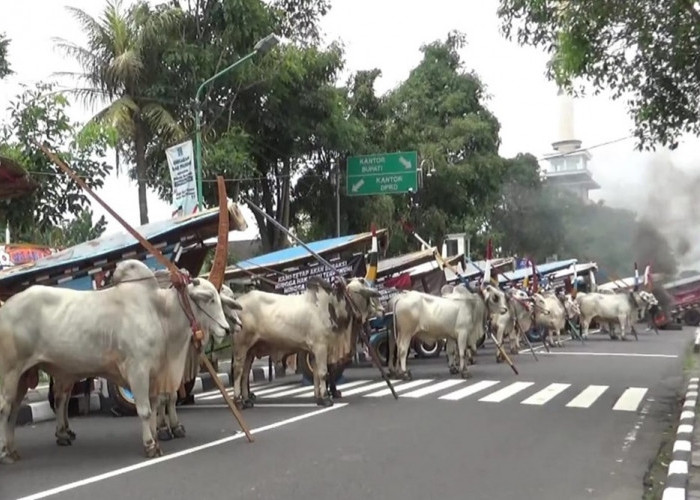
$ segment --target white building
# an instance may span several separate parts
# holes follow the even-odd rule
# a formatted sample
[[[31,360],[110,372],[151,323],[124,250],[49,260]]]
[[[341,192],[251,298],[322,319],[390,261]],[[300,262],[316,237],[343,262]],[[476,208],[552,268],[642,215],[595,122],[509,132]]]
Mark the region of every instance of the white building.
[[[559,187],[573,194],[581,200],[590,203],[589,190],[600,189],[600,185],[594,180],[588,166],[591,156],[588,150],[581,148],[582,141],[575,138],[574,131],[573,99],[560,90],[559,95],[559,114],[558,139],[552,143],[554,151],[545,156],[546,164],[544,168],[546,183]]]

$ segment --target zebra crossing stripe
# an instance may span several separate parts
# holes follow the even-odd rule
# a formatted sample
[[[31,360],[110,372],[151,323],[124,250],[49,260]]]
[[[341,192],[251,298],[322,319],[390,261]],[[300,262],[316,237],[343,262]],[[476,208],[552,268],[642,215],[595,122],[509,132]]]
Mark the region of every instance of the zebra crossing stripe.
[[[372,384],[342,392],[342,397],[358,394],[376,389],[385,386],[386,384],[383,380]]]
[[[415,398],[419,398],[432,393],[454,386],[458,384],[464,383],[465,381],[457,379],[449,379],[444,381],[419,389],[412,391],[401,396],[402,397]]]
[[[278,391],[281,391],[295,387],[299,387],[300,384],[297,382],[295,383],[279,385],[275,387],[258,391],[254,391],[257,396],[268,395]]]
[[[341,391],[347,388],[351,388],[352,387],[370,382],[369,380],[357,380],[359,381],[354,381],[343,384],[337,386],[337,389]],[[314,391],[312,388],[311,390],[295,396],[293,397],[297,398],[308,398],[314,396]]]
[[[605,385],[590,385],[568,403],[565,406],[567,407],[588,408],[610,387]]]
[[[395,391],[398,393],[427,383],[433,381],[432,379],[421,379],[394,386]],[[391,390],[387,388],[373,393],[367,394],[363,397],[382,397],[391,394]]]
[[[480,401],[487,402],[501,402],[506,399],[520,392],[533,385],[534,385],[534,382],[516,382],[506,387],[488,395],[478,400]]]
[[[488,380],[484,380],[450,393],[444,395],[439,397],[438,399],[457,401],[462,399],[475,393],[486,389],[495,385],[499,383],[499,381]]]
[[[553,383],[545,388],[522,401],[521,404],[530,405],[543,405],[567,389],[572,384]]]
[[[196,400],[208,400],[215,399],[221,396],[220,390],[216,389],[209,391],[194,395]],[[257,382],[259,383],[249,385],[251,390],[268,385],[266,382]],[[233,387],[228,387],[227,391],[229,395],[233,395]]]
[[[630,387],[623,392],[613,407],[613,410],[618,411],[635,411],[641,402],[647,392],[647,388],[634,387]]]

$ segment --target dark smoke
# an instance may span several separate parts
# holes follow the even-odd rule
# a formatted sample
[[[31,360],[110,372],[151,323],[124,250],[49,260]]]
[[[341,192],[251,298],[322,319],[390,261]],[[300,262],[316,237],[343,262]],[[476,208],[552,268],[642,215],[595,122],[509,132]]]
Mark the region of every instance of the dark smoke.
[[[647,264],[651,263],[653,272],[674,276],[677,272],[677,263],[668,241],[661,233],[657,226],[647,219],[642,219],[638,224],[634,236],[634,243],[633,247],[634,257],[638,263],[640,276],[642,276],[645,268]]]
[[[700,234],[700,179],[700,173],[686,171],[676,166],[667,154],[655,154],[648,165],[646,180],[646,193],[640,193],[642,201],[636,209],[642,218],[661,233],[679,261],[682,266],[697,265],[700,260],[700,242],[696,235]],[[654,239],[647,240],[648,234],[640,234],[639,239],[647,253],[653,254],[652,247]]]

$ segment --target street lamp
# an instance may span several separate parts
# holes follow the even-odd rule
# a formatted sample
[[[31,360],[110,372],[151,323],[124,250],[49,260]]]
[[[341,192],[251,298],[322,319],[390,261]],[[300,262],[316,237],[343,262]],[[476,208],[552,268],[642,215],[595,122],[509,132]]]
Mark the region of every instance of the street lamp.
[[[202,188],[202,163],[201,140],[201,115],[200,102],[201,94],[205,86],[220,76],[228,72],[257,54],[264,55],[280,42],[278,38],[275,34],[270,34],[257,42],[254,47],[253,51],[217,73],[202,83],[197,90],[195,98],[196,109],[195,114],[195,124],[196,130],[195,143],[196,165],[197,184],[198,194],[198,209],[202,211],[202,199],[203,195]]]

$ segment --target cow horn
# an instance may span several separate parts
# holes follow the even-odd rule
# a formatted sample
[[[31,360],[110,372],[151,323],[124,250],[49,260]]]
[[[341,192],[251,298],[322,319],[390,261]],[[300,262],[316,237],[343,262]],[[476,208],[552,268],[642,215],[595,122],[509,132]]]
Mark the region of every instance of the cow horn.
[[[218,238],[213,263],[209,275],[209,279],[214,285],[219,292],[223,283],[227,263],[228,249],[229,213],[225,183],[223,176],[217,176],[217,180],[219,204],[219,217]]]

